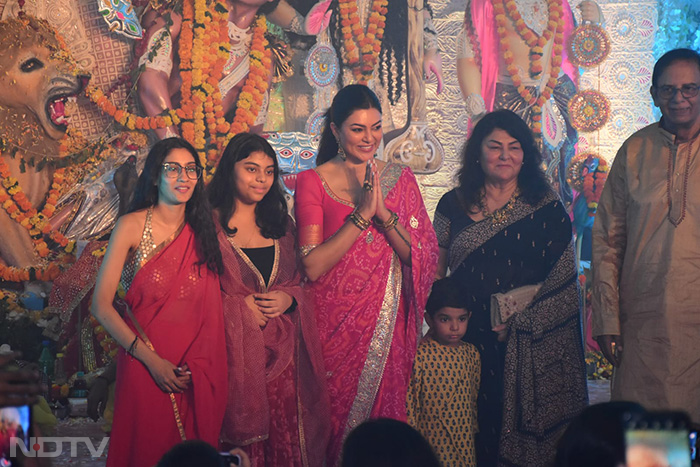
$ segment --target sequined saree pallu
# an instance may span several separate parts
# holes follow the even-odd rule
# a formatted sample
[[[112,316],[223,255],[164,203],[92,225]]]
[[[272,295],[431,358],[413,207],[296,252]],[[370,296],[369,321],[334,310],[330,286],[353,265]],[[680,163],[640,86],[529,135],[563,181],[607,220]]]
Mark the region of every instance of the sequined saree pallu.
[[[331,440],[328,452],[328,465],[335,465],[344,438],[351,429],[370,417],[387,417],[406,420],[406,394],[424,305],[433,280],[437,261],[437,244],[415,178],[409,168],[390,163],[381,172],[381,187],[387,207],[399,215],[399,220],[409,233],[411,246],[411,267],[403,266],[383,233],[373,226],[362,232],[349,250],[333,268],[309,285],[314,297],[331,401]],[[339,229],[353,210],[353,204],[336,196],[315,169],[300,173],[297,184],[296,208],[301,249],[307,251],[325,241]]]

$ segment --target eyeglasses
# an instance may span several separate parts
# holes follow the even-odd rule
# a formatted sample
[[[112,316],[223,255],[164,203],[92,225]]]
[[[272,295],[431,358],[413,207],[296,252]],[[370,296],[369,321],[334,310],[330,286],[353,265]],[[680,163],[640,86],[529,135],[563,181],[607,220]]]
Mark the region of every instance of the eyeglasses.
[[[199,179],[202,173],[202,169],[194,164],[189,164],[183,168],[179,163],[173,162],[167,162],[162,164],[164,174],[166,178],[174,179],[179,177],[184,169],[186,176],[191,180],[195,180]]]
[[[686,84],[679,88],[677,88],[669,85],[656,88],[658,96],[664,99],[673,99],[678,91],[685,98],[690,98],[694,97],[698,95],[700,89],[700,85],[690,84]]]

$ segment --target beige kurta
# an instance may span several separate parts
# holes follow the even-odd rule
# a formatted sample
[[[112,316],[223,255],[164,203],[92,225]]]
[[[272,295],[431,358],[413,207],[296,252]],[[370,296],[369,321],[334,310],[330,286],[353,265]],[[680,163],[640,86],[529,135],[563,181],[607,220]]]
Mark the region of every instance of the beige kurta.
[[[687,411],[695,422],[700,422],[700,137],[681,144],[675,144],[674,136],[655,123],[630,136],[618,152],[602,194],[593,231],[593,335],[621,335],[623,349],[620,365],[615,372],[612,391],[612,399],[637,401],[649,409],[681,409]]]

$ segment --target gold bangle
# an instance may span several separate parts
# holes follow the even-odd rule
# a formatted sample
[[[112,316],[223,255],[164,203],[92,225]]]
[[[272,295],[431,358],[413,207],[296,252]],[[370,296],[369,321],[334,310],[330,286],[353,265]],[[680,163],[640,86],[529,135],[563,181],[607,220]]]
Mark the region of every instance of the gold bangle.
[[[383,223],[375,220],[375,222],[379,228],[385,232],[387,232],[395,228],[398,223],[399,217],[395,212],[390,211],[391,215],[387,221]]]
[[[366,230],[370,225],[370,221],[367,220],[362,217],[357,211],[353,211],[351,215],[349,216],[349,220],[362,231]]]

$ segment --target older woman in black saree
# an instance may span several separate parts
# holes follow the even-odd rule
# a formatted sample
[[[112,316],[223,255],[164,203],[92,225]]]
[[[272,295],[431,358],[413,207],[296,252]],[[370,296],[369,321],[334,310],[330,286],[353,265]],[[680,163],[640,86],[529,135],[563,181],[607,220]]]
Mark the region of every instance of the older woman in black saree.
[[[458,175],[459,186],[444,195],[437,206],[434,222],[440,248],[439,277],[448,272],[474,294],[466,297],[472,315],[465,340],[475,345],[481,353],[482,373],[478,405],[477,463],[481,466],[510,465],[538,466],[548,464],[553,458],[556,442],[570,420],[588,404],[581,330],[580,299],[570,220],[559,198],[548,184],[541,166],[541,156],[531,132],[519,116],[507,109],[486,114],[476,126],[463,152],[462,167]],[[518,296],[524,286],[541,285],[534,297],[525,301],[526,305],[500,326],[492,327],[491,314],[492,295]]]

